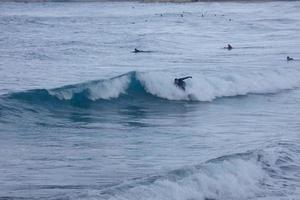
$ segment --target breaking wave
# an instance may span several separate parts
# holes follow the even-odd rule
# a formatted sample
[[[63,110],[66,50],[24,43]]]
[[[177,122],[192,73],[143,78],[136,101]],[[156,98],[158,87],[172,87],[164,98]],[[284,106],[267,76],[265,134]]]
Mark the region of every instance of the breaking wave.
[[[29,101],[48,101],[52,100],[61,101],[72,101],[82,103],[104,100],[106,101],[123,99],[124,100],[148,100],[157,99],[191,101],[212,101],[217,98],[226,97],[231,97],[250,94],[262,94],[275,93],[284,90],[296,88],[300,86],[300,72],[293,70],[286,70],[282,71],[273,71],[245,73],[231,73],[219,75],[198,75],[200,74],[193,75],[193,78],[186,81],[186,91],[180,89],[173,84],[174,79],[174,75],[164,72],[130,72],[110,79],[98,80],[51,89],[40,89],[32,90],[10,94],[9,97]]]
[[[269,146],[263,149],[229,155],[210,160],[202,164],[170,171],[165,174],[161,175],[152,176],[138,180],[133,180],[102,191],[100,195],[101,199],[118,200],[147,200],[154,199],[167,200],[171,199],[182,200],[225,200],[229,199],[233,200],[250,199],[272,199],[280,197],[283,199],[297,199],[300,194],[299,188],[300,176],[300,161],[299,159],[300,147],[290,142],[278,142],[277,144]]]

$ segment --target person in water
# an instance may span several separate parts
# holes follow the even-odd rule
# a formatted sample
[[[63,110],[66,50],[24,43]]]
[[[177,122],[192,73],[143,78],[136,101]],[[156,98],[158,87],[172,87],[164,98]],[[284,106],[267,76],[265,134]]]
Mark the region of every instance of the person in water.
[[[185,91],[186,84],[184,80],[187,79],[192,78],[192,76],[186,76],[188,77],[179,78],[175,78],[174,80],[174,84],[181,89]]]
[[[138,50],[136,47],[133,52],[135,53],[139,53],[144,51]]]
[[[229,44],[228,43],[227,47],[223,47],[226,49],[231,50],[234,48]]]
[[[151,51],[145,50],[147,51],[143,50],[140,50],[136,48],[135,47],[134,51],[131,52],[136,53],[149,53],[153,52]]]
[[[294,59],[288,56],[287,57],[287,61],[291,61],[294,60]]]

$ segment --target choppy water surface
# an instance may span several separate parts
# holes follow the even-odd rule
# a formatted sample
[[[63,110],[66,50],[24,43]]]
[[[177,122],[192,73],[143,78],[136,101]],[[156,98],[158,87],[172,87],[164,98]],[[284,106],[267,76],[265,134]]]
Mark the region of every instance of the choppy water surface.
[[[173,4],[107,3],[31,3],[26,4],[0,3],[0,199],[93,199],[116,200],[183,200],[300,199],[300,89],[300,32],[300,2],[270,2],[266,3],[207,3]],[[173,85],[173,78],[188,75],[194,76],[187,81],[186,92]],[[229,42],[235,48],[230,51],[222,48]],[[134,48],[152,52],[132,54]],[[286,62],[286,56],[294,57],[296,61]]]

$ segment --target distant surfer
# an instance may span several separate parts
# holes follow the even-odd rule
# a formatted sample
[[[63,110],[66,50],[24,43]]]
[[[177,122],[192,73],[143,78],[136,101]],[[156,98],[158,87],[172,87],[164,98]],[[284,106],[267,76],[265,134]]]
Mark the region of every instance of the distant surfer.
[[[287,61],[293,61],[294,59],[288,56],[287,57]]]
[[[140,50],[136,48],[135,47],[134,51],[131,52],[136,53],[151,53],[153,51],[148,51]]]
[[[134,53],[138,53],[143,52],[143,51],[136,48],[135,48],[133,52]]]
[[[234,48],[229,44],[228,43],[227,47],[223,47],[228,50],[232,50]]]
[[[174,84],[181,89],[185,91],[186,84],[184,80],[191,78],[193,77],[191,76],[186,76],[188,77],[179,78],[175,78],[174,80]]]

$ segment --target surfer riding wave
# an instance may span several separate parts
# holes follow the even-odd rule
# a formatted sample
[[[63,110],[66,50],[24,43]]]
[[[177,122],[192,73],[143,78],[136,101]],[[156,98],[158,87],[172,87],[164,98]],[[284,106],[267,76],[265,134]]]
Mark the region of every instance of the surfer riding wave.
[[[191,76],[186,76],[188,77],[176,78],[174,80],[174,84],[181,89],[185,91],[186,84],[184,80],[191,78],[193,77]]]

